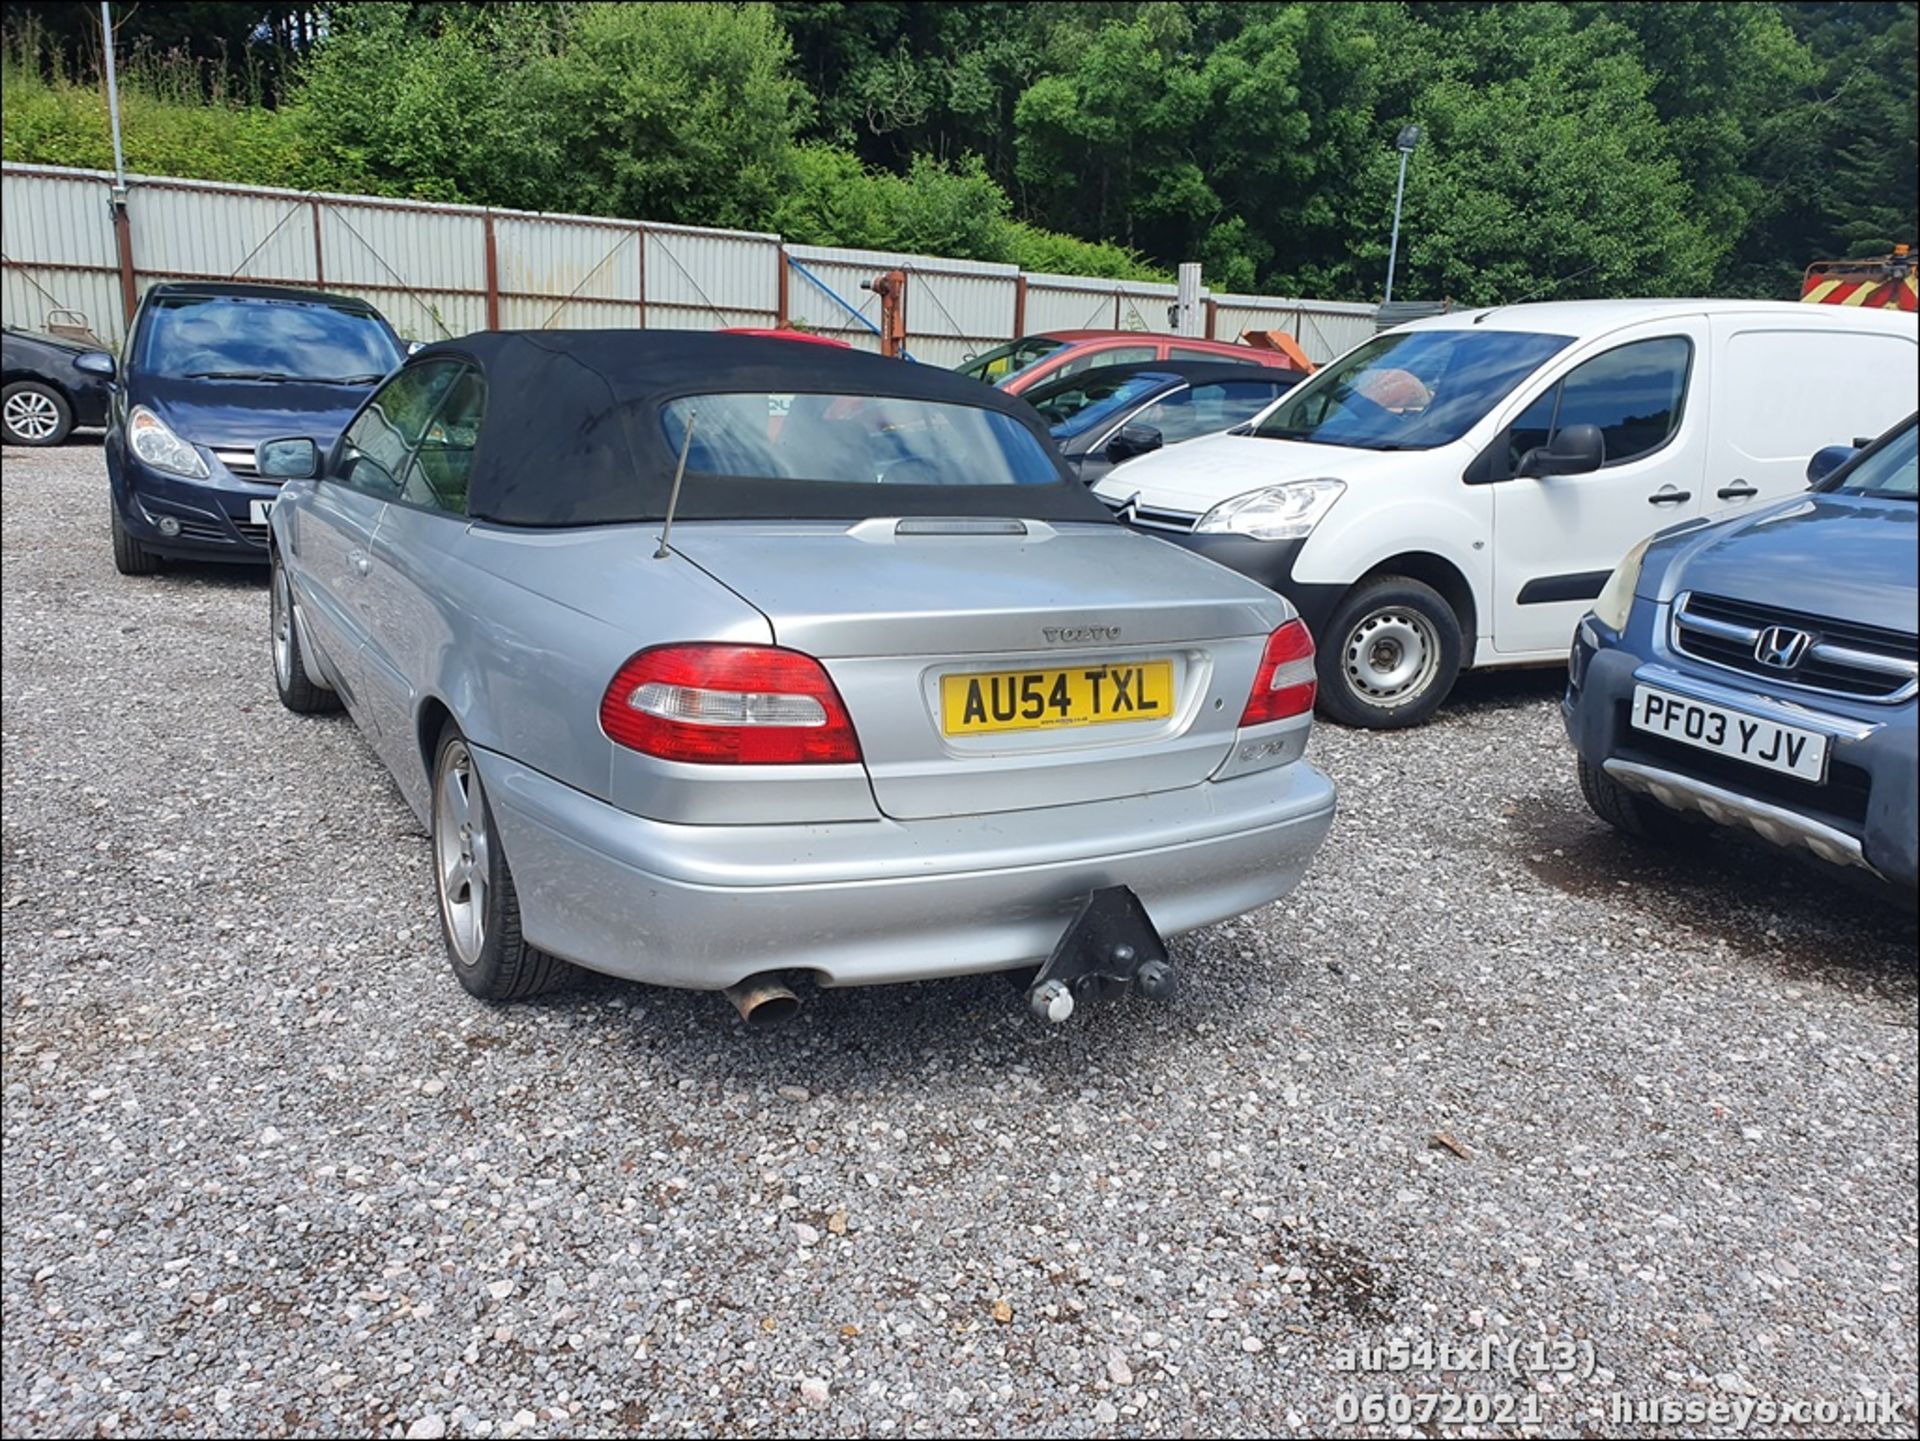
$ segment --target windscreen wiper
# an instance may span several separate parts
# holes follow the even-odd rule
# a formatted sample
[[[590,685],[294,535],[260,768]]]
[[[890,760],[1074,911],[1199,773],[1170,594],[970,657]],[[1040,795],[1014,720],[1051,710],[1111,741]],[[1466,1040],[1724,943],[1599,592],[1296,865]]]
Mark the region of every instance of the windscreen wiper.
[[[241,380],[248,381],[286,383],[299,380],[301,378],[285,373],[256,371],[204,371],[187,373],[184,378],[195,379]]]

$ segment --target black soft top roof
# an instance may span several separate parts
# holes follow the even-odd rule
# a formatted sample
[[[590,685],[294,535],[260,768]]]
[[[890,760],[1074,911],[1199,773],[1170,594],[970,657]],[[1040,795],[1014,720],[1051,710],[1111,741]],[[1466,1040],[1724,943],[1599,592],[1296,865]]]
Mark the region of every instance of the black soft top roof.
[[[427,346],[406,362],[411,367],[454,356],[478,367],[487,382],[487,403],[469,482],[469,515],[507,525],[552,526],[649,521],[665,516],[676,461],[659,414],[666,403],[688,395],[727,393],[820,394],[895,397],[969,406],[1003,414],[1033,435],[1054,465],[1057,481],[1048,484],[955,486],[844,483],[757,476],[686,475],[677,515],[687,519],[863,519],[876,515],[984,515],[1111,522],[1111,515],[1064,467],[1038,415],[1022,401],[957,373],[857,351],[762,337],[668,330],[541,331],[484,332]]]

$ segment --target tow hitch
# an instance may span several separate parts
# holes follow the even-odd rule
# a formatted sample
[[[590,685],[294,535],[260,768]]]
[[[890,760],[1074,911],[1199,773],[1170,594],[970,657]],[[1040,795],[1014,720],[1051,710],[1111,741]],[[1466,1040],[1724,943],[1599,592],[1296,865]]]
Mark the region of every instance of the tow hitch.
[[[1132,986],[1148,999],[1167,1000],[1174,991],[1175,977],[1165,945],[1137,896],[1126,886],[1113,886],[1092,891],[1025,993],[1035,1015],[1050,1022],[1063,1022],[1071,1016],[1078,1000],[1117,996]]]

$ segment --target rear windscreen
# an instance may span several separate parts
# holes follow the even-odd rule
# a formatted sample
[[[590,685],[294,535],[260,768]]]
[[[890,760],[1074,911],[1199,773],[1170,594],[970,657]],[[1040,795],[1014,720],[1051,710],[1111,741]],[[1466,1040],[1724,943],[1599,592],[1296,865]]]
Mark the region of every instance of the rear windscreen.
[[[1053,459],[1032,432],[1008,415],[974,406],[897,397],[797,393],[743,392],[677,398],[661,407],[661,420],[667,444],[676,458],[685,444],[688,473],[847,484],[900,485],[964,488],[1055,484],[1061,479]]]

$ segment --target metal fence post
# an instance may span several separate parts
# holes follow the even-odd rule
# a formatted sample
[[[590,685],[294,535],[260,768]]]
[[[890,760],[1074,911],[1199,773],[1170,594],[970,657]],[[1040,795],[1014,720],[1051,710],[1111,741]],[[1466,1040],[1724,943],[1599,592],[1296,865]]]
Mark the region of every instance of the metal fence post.
[[[1014,310],[1012,338],[1018,340],[1024,336],[1028,285],[1028,276],[1023,272],[1016,277],[1014,295]]]
[[[123,191],[117,194],[111,203],[112,219],[117,256],[119,278],[125,321],[130,324],[137,309],[138,299],[137,283],[129,214],[128,193]]]
[[[325,288],[325,283],[322,243],[322,223],[320,202],[316,199],[310,202],[312,227],[314,275],[316,288]]]
[[[636,224],[636,243],[638,274],[639,328],[647,328],[647,306],[648,302],[646,260],[646,225]]]
[[[784,243],[779,243],[774,247],[777,268],[776,303],[775,327],[785,328],[789,321],[790,296],[789,291],[789,268]]]
[[[496,238],[493,212],[490,208],[483,214],[483,234],[486,326],[488,330],[500,330],[500,300]]]

